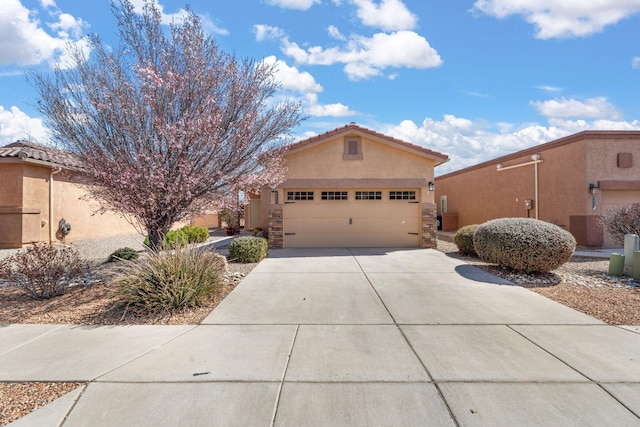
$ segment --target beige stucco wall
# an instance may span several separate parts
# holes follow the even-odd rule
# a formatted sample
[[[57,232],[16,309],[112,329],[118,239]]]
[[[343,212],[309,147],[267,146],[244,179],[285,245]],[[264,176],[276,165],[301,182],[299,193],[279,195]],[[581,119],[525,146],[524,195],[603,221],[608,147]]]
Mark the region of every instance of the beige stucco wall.
[[[395,218],[391,219],[384,217],[368,219],[368,215],[358,215],[360,204],[352,202],[356,194],[351,194],[349,200],[349,215],[341,219],[359,239],[369,237],[372,241],[356,241],[356,237],[347,238],[345,230],[338,230],[335,224],[329,226],[337,236],[327,239],[326,244],[340,244],[338,237],[343,237],[350,243],[364,245],[378,245],[385,240],[375,232],[390,227],[384,221],[398,221],[402,224],[411,223],[411,244],[404,243],[409,246],[419,246],[421,241],[422,228],[420,205],[433,205],[434,193],[429,191],[427,183],[434,180],[434,169],[436,161],[417,150],[380,138],[355,131],[351,133],[339,133],[334,136],[301,146],[296,147],[286,155],[287,180],[277,188],[277,198],[280,205],[286,203],[286,191],[312,190],[318,194],[317,206],[312,210],[313,214],[307,213],[301,214],[307,226],[309,218],[317,218],[319,224],[332,217],[331,202],[318,203],[322,191],[340,190],[353,192],[353,190],[384,190],[385,202],[371,204],[382,211],[392,206],[387,197],[389,189],[415,190],[417,192],[410,221]],[[264,189],[261,196],[261,227],[268,228],[269,209],[276,201],[275,195],[268,189]],[[355,159],[345,159],[345,139],[359,138],[360,150]],[[290,212],[285,215],[284,227],[286,231],[296,224]],[[407,231],[394,225],[389,233],[394,235],[394,243],[398,245],[397,236]],[[364,227],[361,231],[355,222],[351,223],[347,217],[357,217]],[[322,246],[323,242],[317,237],[310,243]]]
[[[447,196],[448,213],[458,213],[458,227],[473,224],[479,224],[491,219],[502,217],[535,217],[535,170],[533,164],[511,169],[497,170],[497,162],[490,162],[483,167],[458,174],[451,174],[436,178],[436,196],[440,215],[440,196]],[[585,156],[583,143],[577,143],[539,152],[542,162],[538,164],[539,195],[538,204],[538,218],[568,228],[570,215],[585,215],[584,201],[588,193],[585,181]],[[504,168],[533,161],[530,153],[526,155],[512,158],[502,163]],[[534,200],[533,209],[529,210],[525,207],[525,200]]]
[[[584,237],[585,242],[602,244],[602,233],[597,224],[597,217],[602,214],[607,198],[603,191],[595,190],[596,209],[592,209],[592,193],[589,189],[590,182],[597,186],[601,180],[640,181],[640,138],[609,137],[576,139],[566,144],[551,144],[550,149],[543,146],[524,151],[520,157],[516,154],[436,178],[436,199],[440,215],[440,196],[447,196],[448,212],[458,213],[458,226],[481,223],[498,217],[527,217],[527,211],[524,206],[524,199],[535,200],[534,173],[533,165],[497,172],[496,166],[500,161],[505,167],[531,161],[534,153],[541,154],[542,163],[538,163],[539,179],[539,219],[551,222]],[[618,152],[629,152],[633,155],[634,167],[625,169],[619,168],[617,164]],[[640,191],[628,191],[622,196],[626,202],[640,202]],[[587,229],[577,231],[576,224]],[[611,246],[611,242],[605,240],[604,247]],[[535,218],[535,208],[528,214]],[[574,227],[571,231],[572,217]]]
[[[50,167],[19,162],[21,163],[0,163],[0,178],[7,178],[8,185],[0,187],[0,247],[16,247],[36,241],[50,242],[49,189]],[[114,213],[94,214],[98,207],[97,202],[83,199],[86,193],[82,186],[73,182],[68,172],[64,171],[53,176],[53,188],[54,214],[51,234],[54,239],[60,218],[64,218],[71,226],[71,232],[67,237],[67,241],[133,234],[137,233],[134,227],[122,217]],[[14,207],[19,210],[14,212],[8,207]]]

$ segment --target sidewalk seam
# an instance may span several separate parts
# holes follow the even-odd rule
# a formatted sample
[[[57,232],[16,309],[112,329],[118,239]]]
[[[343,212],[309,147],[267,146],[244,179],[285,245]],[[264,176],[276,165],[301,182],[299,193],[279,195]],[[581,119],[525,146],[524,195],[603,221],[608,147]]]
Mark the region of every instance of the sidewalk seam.
[[[362,272],[369,285],[375,294],[389,316],[392,320],[395,327],[399,331],[405,342],[427,375],[430,381],[434,386],[442,402],[455,426],[459,427],[460,425],[437,383],[413,347],[396,320],[391,313],[382,298],[373,285],[369,277],[362,267],[357,258],[353,253],[351,248],[349,248],[349,252],[353,256],[354,260]]]
[[[296,325],[296,327],[289,351],[287,357],[285,365],[279,385],[275,403],[272,417],[270,425],[272,427],[275,425],[275,421],[277,416],[279,404],[286,375],[295,343],[296,341],[300,325]]]

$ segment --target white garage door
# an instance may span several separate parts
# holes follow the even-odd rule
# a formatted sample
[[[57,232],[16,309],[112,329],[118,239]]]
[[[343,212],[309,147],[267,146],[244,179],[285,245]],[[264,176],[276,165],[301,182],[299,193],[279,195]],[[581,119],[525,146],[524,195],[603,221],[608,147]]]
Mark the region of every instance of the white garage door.
[[[366,190],[297,189],[285,190],[284,223],[284,247],[415,247],[419,246],[420,214],[419,190],[394,190],[384,189]]]

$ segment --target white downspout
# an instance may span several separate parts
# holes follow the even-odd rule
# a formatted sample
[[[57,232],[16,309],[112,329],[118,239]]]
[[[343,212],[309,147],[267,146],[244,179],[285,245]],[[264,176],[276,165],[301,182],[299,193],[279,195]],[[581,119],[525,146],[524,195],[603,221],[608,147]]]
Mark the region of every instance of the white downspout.
[[[53,224],[54,222],[54,187],[53,182],[54,184],[53,176],[58,173],[62,170],[59,166],[51,169],[50,173],[49,186],[49,243],[51,244],[55,241],[54,228]]]
[[[509,166],[504,166],[501,164],[497,164],[497,171],[499,172],[530,165],[534,164],[534,193],[535,201],[534,199],[535,218],[539,220],[539,194],[538,171],[538,164],[543,161],[540,154],[535,154],[531,156],[532,161],[527,162],[513,165]]]

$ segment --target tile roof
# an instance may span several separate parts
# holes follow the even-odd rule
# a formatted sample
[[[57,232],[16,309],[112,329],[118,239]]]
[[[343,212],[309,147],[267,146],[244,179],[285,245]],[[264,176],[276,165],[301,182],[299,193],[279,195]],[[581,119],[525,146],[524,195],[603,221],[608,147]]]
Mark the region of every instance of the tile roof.
[[[296,142],[286,147],[288,151],[300,149],[318,142],[337,136],[351,132],[355,132],[368,135],[374,138],[383,140],[424,154],[435,159],[437,161],[436,165],[443,163],[449,160],[448,155],[428,149],[424,147],[400,140],[360,126],[352,122],[344,126],[307,139]]]
[[[5,158],[15,158],[23,160],[29,159],[36,160],[40,162],[49,163],[54,166],[59,166],[69,168],[79,168],[80,162],[76,156],[68,152],[51,147],[27,141],[17,141],[0,148],[0,159]]]

